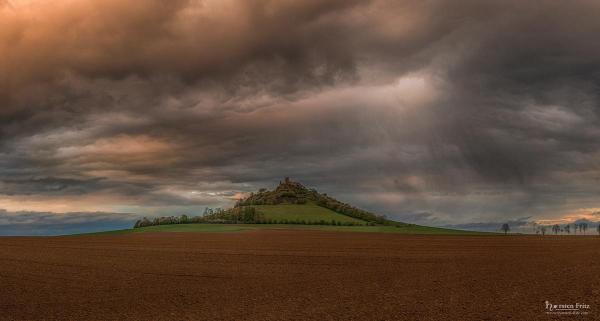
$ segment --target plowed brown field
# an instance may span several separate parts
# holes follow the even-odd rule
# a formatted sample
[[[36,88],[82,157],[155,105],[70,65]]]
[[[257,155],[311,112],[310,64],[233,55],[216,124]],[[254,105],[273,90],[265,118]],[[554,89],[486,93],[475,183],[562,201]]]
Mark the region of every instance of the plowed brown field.
[[[544,301],[560,304],[586,303],[590,305],[589,314],[575,319],[600,320],[600,237],[479,236],[420,236],[391,234],[264,230],[233,233],[154,233],[105,236],[30,238],[0,238],[0,320],[349,320],[504,320],[573,319],[573,316],[548,316]]]

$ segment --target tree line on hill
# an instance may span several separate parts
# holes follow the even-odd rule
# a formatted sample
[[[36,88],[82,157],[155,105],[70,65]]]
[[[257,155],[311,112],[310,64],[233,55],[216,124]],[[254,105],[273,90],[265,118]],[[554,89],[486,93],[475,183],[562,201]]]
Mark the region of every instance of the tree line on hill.
[[[158,217],[151,220],[145,217],[139,220],[134,224],[134,228],[137,228],[160,225],[204,223],[205,224],[289,224],[312,225],[354,226],[365,225],[355,222],[345,222],[333,220],[312,220],[290,219],[279,219],[266,218],[256,211],[255,207],[247,206],[242,207],[237,207],[227,210],[206,208],[202,216],[192,216],[184,215],[178,216]],[[366,225],[376,225],[367,222]]]

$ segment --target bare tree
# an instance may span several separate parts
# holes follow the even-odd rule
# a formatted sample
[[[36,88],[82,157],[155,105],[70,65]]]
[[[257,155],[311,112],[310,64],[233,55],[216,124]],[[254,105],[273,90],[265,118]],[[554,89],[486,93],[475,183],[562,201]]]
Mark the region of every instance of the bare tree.
[[[564,231],[568,234],[570,234],[570,225],[568,224],[564,227]]]
[[[501,228],[501,229],[505,234],[506,235],[510,230],[509,224],[505,223],[504,223]]]
[[[588,227],[588,224],[586,223],[581,223],[581,227],[583,231],[584,235],[585,234]]]
[[[555,234],[556,236],[560,230],[560,226],[557,224],[556,224],[552,226],[552,230]]]
[[[541,226],[541,230],[540,228],[542,235],[544,235],[546,234],[546,226]]]

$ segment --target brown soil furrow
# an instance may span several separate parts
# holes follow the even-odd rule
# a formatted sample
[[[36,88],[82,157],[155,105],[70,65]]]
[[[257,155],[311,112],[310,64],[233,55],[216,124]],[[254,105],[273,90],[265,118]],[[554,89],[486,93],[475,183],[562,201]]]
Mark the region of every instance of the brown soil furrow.
[[[438,236],[269,230],[234,233],[166,233],[44,238],[0,238],[0,320],[501,320],[542,320],[559,318],[545,314],[544,302],[590,304],[589,315],[578,318],[591,320],[600,319],[600,237],[478,236]]]

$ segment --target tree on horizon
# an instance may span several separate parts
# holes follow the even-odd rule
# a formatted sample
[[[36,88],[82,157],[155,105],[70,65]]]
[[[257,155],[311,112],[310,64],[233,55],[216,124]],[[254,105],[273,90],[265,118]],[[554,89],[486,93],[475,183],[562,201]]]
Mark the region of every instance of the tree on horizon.
[[[501,228],[501,229],[505,234],[506,235],[510,229],[509,224],[505,223],[504,223]]]

